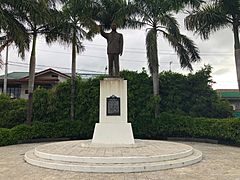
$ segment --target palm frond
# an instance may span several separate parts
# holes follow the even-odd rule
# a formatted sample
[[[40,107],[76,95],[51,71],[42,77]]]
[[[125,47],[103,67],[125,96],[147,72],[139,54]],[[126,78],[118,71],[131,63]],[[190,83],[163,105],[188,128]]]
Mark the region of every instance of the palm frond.
[[[116,23],[119,28],[123,28],[127,26],[127,21],[134,11],[134,5],[133,7],[131,3],[128,4],[126,0],[100,0],[99,3],[99,7],[98,12],[95,17],[94,19],[102,25],[104,29],[110,29],[113,22]]]
[[[194,45],[193,41],[188,38],[184,35],[179,34],[178,36],[174,36],[164,31],[160,31],[163,33],[164,38],[166,38],[171,46],[174,48],[180,60],[181,67],[184,68],[188,68],[189,70],[193,70],[191,63],[194,62],[196,62],[200,60],[199,51],[195,44]]]
[[[85,51],[85,47],[79,38],[78,37],[76,42],[77,52],[78,54]]]
[[[166,29],[166,31],[173,35],[176,35],[180,33],[179,26],[179,25],[176,19],[173,15],[169,14],[165,14],[159,17],[158,18],[157,20],[159,23],[160,24]]]
[[[180,35],[180,40],[182,45],[183,43],[184,48],[187,49],[190,59],[190,63],[195,62],[197,62],[201,60],[199,53],[199,50],[193,41],[186,36],[181,34]]]
[[[68,0],[64,5],[61,12],[56,12],[54,23],[52,25],[51,31],[47,34],[46,38],[46,42],[51,43],[55,41],[61,42],[60,43],[68,46],[68,45],[72,44],[73,39],[76,38],[77,52],[78,53],[84,51],[84,46],[82,45],[82,41],[85,40],[92,40],[93,36],[98,33],[98,27],[93,19],[93,11],[96,10],[91,8],[95,5],[95,1],[89,0]],[[74,31],[76,31],[76,36],[74,36]]]
[[[228,26],[229,24],[228,18],[227,17],[224,11],[220,6],[212,5],[208,5],[206,6],[205,6],[199,10],[193,13],[186,17],[185,21],[185,25],[187,29],[193,31],[201,36],[201,38],[206,39],[208,39],[210,34]]]
[[[215,0],[215,4],[219,5],[221,8],[222,6],[222,8],[226,14],[231,15],[240,15],[240,1],[238,0]]]
[[[141,28],[147,25],[146,24],[146,23],[143,22],[138,20],[139,19],[133,18],[129,19],[126,21],[126,26],[124,27],[128,28],[135,29]]]
[[[177,12],[180,10],[181,10],[186,7],[186,6],[194,9],[197,9],[204,3],[206,2],[203,0],[168,0],[170,1],[166,1],[169,5],[170,3],[171,9],[172,9]]]
[[[12,1],[5,1],[0,4],[0,14],[1,18],[0,23],[0,28],[8,37],[8,39],[11,39],[14,43],[18,50],[19,55],[20,55],[23,59],[25,55],[25,51],[29,49],[30,38],[24,25],[19,18],[19,16],[18,15],[21,10],[21,8],[18,8],[19,6],[18,2],[15,2],[14,0]]]

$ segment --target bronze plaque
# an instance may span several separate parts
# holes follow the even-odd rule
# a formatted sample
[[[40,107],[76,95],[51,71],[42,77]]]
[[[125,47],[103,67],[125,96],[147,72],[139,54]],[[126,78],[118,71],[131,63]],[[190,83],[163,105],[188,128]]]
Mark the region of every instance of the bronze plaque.
[[[107,116],[120,116],[120,98],[113,95],[112,96],[107,98]]]

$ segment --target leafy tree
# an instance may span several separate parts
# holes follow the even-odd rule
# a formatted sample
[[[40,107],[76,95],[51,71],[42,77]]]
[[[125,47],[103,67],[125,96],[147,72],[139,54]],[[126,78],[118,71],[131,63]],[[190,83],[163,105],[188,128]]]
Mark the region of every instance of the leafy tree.
[[[159,96],[159,64],[157,48],[157,36],[161,33],[165,39],[167,39],[169,43],[174,49],[177,53],[180,59],[180,63],[182,68],[186,67],[191,70],[192,70],[191,62],[195,62],[200,60],[198,49],[193,42],[186,36],[181,34],[179,29],[179,25],[172,13],[177,11],[184,7],[188,3],[192,3],[192,6],[199,5],[200,1],[189,1],[183,0],[179,1],[173,0],[174,1],[164,0],[135,0],[136,11],[137,13],[131,21],[133,27],[138,27],[147,26],[148,32],[146,38],[146,44],[147,56],[150,72],[152,76],[153,82],[153,91],[156,103],[155,110],[155,117],[157,117],[160,111],[159,104],[160,97]]]
[[[93,18],[94,11],[97,5],[93,0],[65,0],[62,8],[62,12],[58,13],[58,17],[56,23],[57,23],[55,27],[51,32],[47,38],[47,42],[59,41],[64,44],[71,45],[72,47],[72,58],[71,89],[71,110],[70,114],[71,116],[71,120],[75,120],[75,110],[76,88],[76,55],[85,49],[82,43],[83,40],[92,40],[92,38],[97,32],[97,27]]]
[[[167,71],[160,74],[160,91],[161,99],[160,103],[161,107],[161,112],[168,112],[199,117],[209,117],[222,118],[231,116],[232,110],[229,103],[225,101],[220,99],[216,92],[212,89],[211,85],[214,83],[211,78],[211,66],[205,66],[204,68],[194,74],[191,73],[186,76],[184,75]]]
[[[239,90],[240,88],[240,45],[239,38],[240,16],[240,1],[238,0],[212,0],[206,4],[202,5],[202,6],[199,10],[193,11],[190,15],[186,17],[185,22],[187,29],[193,31],[197,33],[204,39],[209,39],[210,35],[211,34],[221,29],[231,27],[233,30],[234,41],[235,57],[236,69],[237,73],[238,85]]]
[[[129,121],[133,123],[138,123],[139,118],[144,119],[150,119],[152,118],[153,110],[153,100],[151,94],[152,87],[151,80],[147,73],[143,70],[142,72],[138,73],[139,72],[127,71],[125,70],[120,73],[121,77],[122,77],[128,81],[128,91],[127,89],[128,95],[128,117]]]

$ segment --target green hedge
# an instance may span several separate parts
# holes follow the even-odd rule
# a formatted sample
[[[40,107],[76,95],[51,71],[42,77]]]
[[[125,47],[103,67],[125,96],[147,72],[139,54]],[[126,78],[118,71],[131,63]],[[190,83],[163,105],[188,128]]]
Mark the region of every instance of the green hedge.
[[[232,109],[229,103],[221,100],[217,94],[209,84],[212,82],[210,74],[212,70],[208,67],[206,67],[194,74],[184,75],[172,72],[163,72],[159,75],[160,81],[160,106],[161,112],[177,113],[183,115],[189,115],[193,117],[222,118],[230,117],[232,113]],[[50,122],[56,122],[70,120],[70,112],[71,82],[69,81],[60,83],[49,90],[41,88],[37,88],[34,92],[33,99],[33,121]],[[138,121],[141,119],[154,119],[154,109],[156,101],[152,93],[152,78],[144,71],[140,73],[129,71],[122,71],[120,76],[128,81],[128,118],[130,122]],[[76,120],[86,123],[90,125],[97,122],[99,118],[99,92],[100,80],[104,78],[104,76],[86,80],[86,79],[77,78],[76,83],[75,114]],[[5,128],[11,128],[24,122],[26,117],[26,100],[19,99],[17,100],[13,100],[4,95],[0,95],[0,127]]]
[[[211,82],[210,77],[210,68],[206,68],[194,74],[190,74],[186,76],[181,74],[170,72],[162,72],[160,75],[160,106],[162,112],[177,113],[183,115],[189,115],[195,117],[222,118],[230,117],[232,113],[232,110],[229,103],[221,100],[209,84]],[[50,122],[56,122],[70,119],[70,96],[71,82],[67,81],[59,84],[49,90],[38,88],[34,91],[33,102],[33,121]],[[122,71],[120,76],[128,81],[128,118],[130,122],[137,121],[140,119],[154,119],[154,109],[156,101],[152,94],[152,80],[145,71],[140,73],[129,71]],[[97,122],[99,118],[99,97],[100,81],[104,77],[99,77],[86,80],[77,77],[76,84],[75,110],[76,120],[81,120],[85,123],[91,124]]]
[[[213,139],[226,142],[227,143],[240,145],[240,119],[234,118],[219,119],[205,118],[193,118],[189,116],[179,116],[173,115],[166,113],[162,113],[160,118],[152,120],[151,123],[143,122],[138,125],[137,124],[133,125],[134,130],[136,137],[141,138],[145,138],[156,139],[168,137],[183,137],[198,138],[202,138]]]
[[[0,127],[9,128],[10,128],[23,123],[26,119],[26,114],[27,100],[21,99],[12,99],[8,96],[3,94],[0,94]]]
[[[182,137],[205,138],[218,140],[227,143],[231,144],[240,145],[240,119],[235,118],[223,119],[194,118],[187,116],[179,116],[166,113],[161,113],[160,118],[151,120],[147,119],[135,121],[133,123],[133,130],[135,138],[152,139],[163,139],[167,137]],[[41,138],[60,138],[83,139],[88,139],[92,137],[94,127],[94,123],[90,124],[85,124],[81,121],[59,121],[61,122],[50,123],[36,122],[31,126],[23,125],[19,125],[11,129],[0,128],[0,146],[15,144],[18,142]]]

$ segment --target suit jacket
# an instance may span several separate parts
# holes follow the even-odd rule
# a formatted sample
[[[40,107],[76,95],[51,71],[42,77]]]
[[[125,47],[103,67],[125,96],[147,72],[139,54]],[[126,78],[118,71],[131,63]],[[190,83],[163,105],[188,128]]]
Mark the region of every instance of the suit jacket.
[[[119,54],[123,52],[123,35],[114,31],[113,31],[109,33],[105,33],[102,29],[101,31],[101,35],[105,38],[107,39],[108,44],[107,49],[107,53],[110,54]]]

